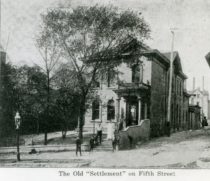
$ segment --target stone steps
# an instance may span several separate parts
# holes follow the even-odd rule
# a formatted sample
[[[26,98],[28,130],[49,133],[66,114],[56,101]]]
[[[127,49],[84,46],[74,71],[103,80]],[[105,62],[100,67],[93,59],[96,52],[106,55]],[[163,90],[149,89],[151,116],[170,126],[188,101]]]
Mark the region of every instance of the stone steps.
[[[101,145],[99,145],[93,149],[95,150],[93,151],[97,151],[95,152],[100,151],[112,151],[113,150],[112,145],[112,144],[111,140],[104,140]]]

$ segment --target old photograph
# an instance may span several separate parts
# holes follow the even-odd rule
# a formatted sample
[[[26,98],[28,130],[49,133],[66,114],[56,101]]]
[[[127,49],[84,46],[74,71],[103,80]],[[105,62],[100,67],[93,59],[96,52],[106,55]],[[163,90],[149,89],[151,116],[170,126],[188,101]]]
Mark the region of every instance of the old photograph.
[[[209,96],[210,84],[210,1],[202,0],[90,0],[0,0],[0,168],[76,168],[141,169],[210,169],[210,100]],[[144,175],[150,172],[138,172]]]

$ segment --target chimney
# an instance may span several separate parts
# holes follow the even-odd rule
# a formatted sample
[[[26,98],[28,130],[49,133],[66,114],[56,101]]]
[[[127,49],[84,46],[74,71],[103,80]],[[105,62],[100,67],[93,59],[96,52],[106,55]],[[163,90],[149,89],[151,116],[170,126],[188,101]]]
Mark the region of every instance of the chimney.
[[[193,90],[195,90],[195,77],[193,77]]]

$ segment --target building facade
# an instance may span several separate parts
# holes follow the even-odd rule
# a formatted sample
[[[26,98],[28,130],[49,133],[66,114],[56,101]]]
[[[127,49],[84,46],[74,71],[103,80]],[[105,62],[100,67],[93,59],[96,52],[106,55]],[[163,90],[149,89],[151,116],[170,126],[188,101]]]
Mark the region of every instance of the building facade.
[[[85,118],[85,130],[94,131],[97,124],[102,123],[105,132],[109,129],[110,125],[120,125],[117,123],[122,123],[123,128],[139,124],[141,120],[150,119],[151,137],[165,135],[167,112],[168,93],[169,87],[169,65],[170,67],[169,53],[162,53],[156,50],[147,49],[133,61],[129,62],[122,62],[118,68],[118,75],[111,83],[109,80],[102,80],[98,89],[97,90],[97,96],[88,110],[87,110]],[[182,70],[180,58],[177,52],[174,53],[173,74],[172,98],[171,111],[172,109],[171,119],[171,129],[175,131],[187,128],[188,108],[189,96],[186,96],[185,86],[186,76]]]
[[[209,95],[208,91],[204,90],[205,89],[201,90],[200,88],[197,88],[189,92],[194,96],[191,96],[190,99],[190,104],[196,106],[194,105],[198,105],[202,108],[200,110],[201,112],[201,119],[205,116],[208,120],[209,112]]]

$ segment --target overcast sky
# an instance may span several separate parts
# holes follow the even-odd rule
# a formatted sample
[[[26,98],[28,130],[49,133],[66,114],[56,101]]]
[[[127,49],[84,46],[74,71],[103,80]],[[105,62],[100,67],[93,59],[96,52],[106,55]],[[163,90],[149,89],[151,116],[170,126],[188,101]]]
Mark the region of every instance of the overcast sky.
[[[188,89],[192,89],[192,78],[196,76],[196,87],[198,86],[202,87],[202,76],[205,76],[205,88],[210,91],[210,69],[208,66],[204,57],[210,49],[210,1],[206,0],[124,0],[100,0],[2,0],[2,44],[7,51],[12,62],[16,64],[25,64],[23,63],[31,64],[37,61],[38,57],[38,53],[34,45],[34,37],[36,33],[40,19],[40,13],[47,9],[55,6],[59,3],[68,2],[74,7],[80,5],[93,5],[97,3],[100,4],[112,4],[120,8],[125,9],[129,8],[134,10],[141,11],[145,19],[151,27],[152,33],[152,39],[147,42],[150,47],[162,51],[170,51],[171,47],[171,37],[170,28],[178,28],[175,32],[175,40],[174,49],[178,51],[181,59],[184,72],[188,77]]]

